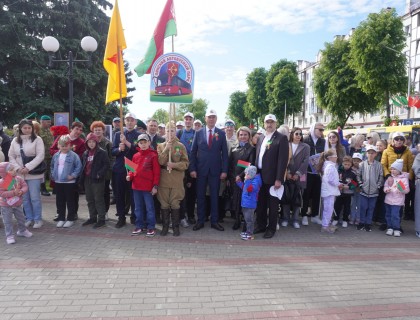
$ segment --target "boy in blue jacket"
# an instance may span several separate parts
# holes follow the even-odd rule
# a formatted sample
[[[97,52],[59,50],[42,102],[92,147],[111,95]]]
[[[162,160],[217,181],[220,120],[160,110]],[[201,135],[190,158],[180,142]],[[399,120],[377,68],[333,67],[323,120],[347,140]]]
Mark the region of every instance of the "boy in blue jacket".
[[[247,231],[241,233],[241,238],[244,240],[253,240],[254,238],[253,232],[254,228],[254,213],[257,206],[258,196],[259,191],[262,185],[262,181],[260,176],[257,172],[257,168],[254,166],[250,166],[245,169],[245,180],[243,183],[241,180],[237,181],[237,185],[242,189],[243,189],[241,202],[242,210],[246,224]]]

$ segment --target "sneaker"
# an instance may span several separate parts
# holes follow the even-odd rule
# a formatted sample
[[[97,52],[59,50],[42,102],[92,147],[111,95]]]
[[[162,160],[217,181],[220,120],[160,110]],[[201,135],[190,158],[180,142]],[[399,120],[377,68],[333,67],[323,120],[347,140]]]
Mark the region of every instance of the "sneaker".
[[[191,225],[195,225],[196,223],[196,219],[195,218],[191,218],[187,220],[188,224]]]
[[[14,236],[8,236],[6,240],[7,244],[12,244],[16,243]]]
[[[311,218],[311,222],[317,224],[321,225],[322,223],[321,219],[317,216]]]
[[[276,228],[277,232],[280,228],[280,227],[279,223],[277,223]]]
[[[148,229],[147,233],[146,234],[147,237],[154,237],[155,235],[155,230],[153,229]]]
[[[92,225],[90,224],[95,224],[97,222],[96,219],[93,219],[89,218],[89,219],[85,221],[82,225],[83,226]]]
[[[306,216],[305,215],[302,219],[302,225],[307,226],[308,226],[308,217]]]
[[[144,229],[140,228],[136,228],[136,229],[132,231],[131,235],[139,235],[145,231]]]
[[[293,224],[293,228],[298,229],[300,228],[300,226],[298,222],[294,222]]]
[[[244,237],[249,233],[245,232],[241,232],[240,235],[242,237]]]
[[[394,231],[393,229],[389,228],[388,230],[387,228],[386,235],[391,236],[393,235]]]
[[[371,225],[365,225],[365,228],[364,228],[366,232],[371,232],[372,230]]]
[[[40,219],[39,221],[35,221],[34,225],[33,226],[34,229],[38,229],[42,227],[43,225],[43,223]]]
[[[26,229],[25,231],[21,232],[22,231],[17,231],[17,236],[28,238],[32,237],[33,234],[28,230]]]
[[[351,225],[354,225],[356,223],[352,220],[351,219],[348,223]]]
[[[74,225],[74,221],[66,221],[63,226],[63,228],[69,228],[73,226]]]
[[[254,235],[248,234],[244,235],[246,236],[241,237],[243,241],[244,240],[246,241],[249,240],[254,240]]]
[[[349,227],[348,226],[348,223],[345,221],[342,222],[342,227],[345,228]]]
[[[27,228],[31,226],[32,226],[33,222],[34,221],[28,220],[25,222],[25,225]]]
[[[335,233],[336,229],[332,228],[329,226],[327,227],[322,227],[321,229],[321,233],[327,233],[331,234]]]
[[[420,238],[420,232],[418,231],[416,231],[416,237]]]
[[[106,225],[105,221],[101,220],[99,221],[93,225],[93,229],[98,229],[106,226]]]
[[[365,225],[361,223],[360,222],[357,226],[357,230],[358,230],[360,231],[365,230]]]
[[[180,221],[180,225],[185,228],[188,228],[190,226],[188,222],[187,223],[187,219],[183,218],[185,219],[183,219]]]
[[[282,221],[281,224],[282,227],[287,227],[288,225],[288,221]]]
[[[335,226],[338,224],[338,220],[333,220],[332,225]]]
[[[393,235],[395,237],[400,237],[401,235],[401,231],[399,230],[394,230]]]
[[[65,222],[66,221],[58,221],[57,225],[55,226],[58,228],[62,228],[64,226]]]

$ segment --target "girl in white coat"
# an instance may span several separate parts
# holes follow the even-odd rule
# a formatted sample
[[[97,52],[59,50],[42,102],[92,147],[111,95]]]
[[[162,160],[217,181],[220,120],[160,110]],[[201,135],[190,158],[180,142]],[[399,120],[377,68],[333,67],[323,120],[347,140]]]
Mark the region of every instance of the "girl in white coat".
[[[336,167],[337,159],[337,152],[333,149],[329,149],[321,154],[320,160],[318,166],[318,172],[322,173],[321,195],[323,202],[322,225],[321,232],[334,233],[336,229],[336,227],[330,225],[332,215],[334,208],[335,197],[340,195],[340,189],[342,186],[339,180],[338,172]]]

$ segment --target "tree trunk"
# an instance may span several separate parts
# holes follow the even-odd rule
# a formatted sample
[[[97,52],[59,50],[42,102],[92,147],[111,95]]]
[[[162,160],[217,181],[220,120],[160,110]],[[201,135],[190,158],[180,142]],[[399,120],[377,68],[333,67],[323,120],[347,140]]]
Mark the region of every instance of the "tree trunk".
[[[390,118],[391,117],[391,113],[389,99],[389,93],[388,91],[385,93],[386,113],[387,118]]]

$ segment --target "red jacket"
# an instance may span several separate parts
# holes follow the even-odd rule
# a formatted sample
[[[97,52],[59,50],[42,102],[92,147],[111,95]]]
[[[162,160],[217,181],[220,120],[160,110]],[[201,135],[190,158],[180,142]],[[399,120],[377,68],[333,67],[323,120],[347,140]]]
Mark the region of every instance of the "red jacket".
[[[156,151],[150,148],[146,150],[141,150],[140,148],[136,148],[138,152],[134,154],[132,161],[138,165],[136,173],[130,171],[129,174],[130,179],[132,182],[132,190],[148,191],[152,191],[153,187],[159,185],[160,175],[160,167],[158,161],[158,155]]]

